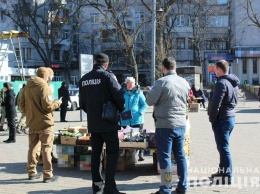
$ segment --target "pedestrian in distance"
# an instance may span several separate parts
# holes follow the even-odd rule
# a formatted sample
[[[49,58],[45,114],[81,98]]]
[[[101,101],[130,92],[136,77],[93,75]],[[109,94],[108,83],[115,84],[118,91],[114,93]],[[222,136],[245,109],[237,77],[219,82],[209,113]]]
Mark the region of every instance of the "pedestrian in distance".
[[[218,80],[215,86],[213,94],[211,101],[209,112],[209,120],[211,123],[215,138],[215,140],[220,159],[219,163],[218,172],[210,176],[213,178],[213,183],[220,184],[232,184],[232,159],[229,148],[230,142],[230,136],[235,125],[235,108],[237,104],[238,98],[238,86],[240,82],[237,76],[228,74],[229,70],[229,66],[228,62],[224,60],[219,60],[215,65],[215,73]]]
[[[15,125],[16,125],[15,118],[17,115],[15,107],[15,94],[12,88],[12,84],[5,82],[3,85],[3,90],[5,93],[4,101],[1,104],[1,106],[4,106],[6,113],[7,124],[9,129],[9,138],[3,142],[7,143],[14,143],[16,142],[16,138]]]
[[[25,114],[21,112],[21,116],[17,125],[16,130],[17,133],[20,134],[24,133],[27,134],[26,129],[27,128],[26,123],[26,118]],[[25,86],[25,84],[23,84],[22,88],[21,88],[16,97],[16,106],[18,106],[18,110],[20,111],[20,105],[19,107],[21,95]]]
[[[37,172],[36,166],[39,158],[40,152],[42,149],[43,165],[43,182],[46,183],[52,182],[57,180],[59,178],[57,176],[53,176],[53,171],[51,159],[52,159],[51,154],[53,145],[54,133],[53,125],[54,125],[53,111],[59,107],[61,103],[61,99],[57,100],[54,100],[52,92],[47,82],[49,78],[49,73],[48,69],[44,67],[40,67],[37,71],[37,76],[33,76],[28,80],[21,97],[20,108],[21,106],[21,111],[25,113],[26,117],[26,123],[29,128],[29,145],[27,167],[28,179],[33,180],[41,178],[41,174]]]
[[[6,114],[5,107],[1,105],[1,113],[0,126],[0,131],[5,131],[8,129],[4,129],[5,120],[6,118]],[[2,104],[2,103],[4,100],[5,94],[4,89],[3,87],[0,91],[0,104]]]
[[[258,97],[260,103],[260,88],[259,86],[258,93]],[[260,108],[260,105],[259,106]]]
[[[205,102],[206,98],[203,91],[198,87],[195,87],[195,91],[194,96],[197,98],[202,98],[197,100],[197,101],[200,105],[201,102],[203,107],[205,110]]]
[[[93,193],[98,194],[98,193],[107,194],[118,194],[123,193],[118,191],[116,184],[115,179],[119,154],[119,145],[118,132],[121,128],[119,120],[112,122],[102,118],[103,104],[109,101],[113,103],[120,113],[124,110],[124,104],[125,102],[122,90],[113,73],[106,70],[109,64],[109,57],[103,53],[98,53],[95,58],[93,70],[83,76],[79,82],[79,103],[82,110],[87,113],[87,117],[88,129],[91,134],[91,145],[92,149],[91,158],[92,187]],[[104,146],[104,142],[106,146],[106,158],[105,181],[104,180],[101,173],[102,169],[102,162]]]
[[[147,108],[147,105],[145,101],[145,97],[143,93],[138,85],[135,85],[135,79],[132,77],[127,77],[124,82],[123,87],[125,102],[125,107],[124,111],[121,115],[127,112],[128,117],[126,118],[121,117],[121,124],[124,129],[128,126],[129,126],[133,128],[139,128],[140,133],[143,133],[144,115],[145,112]],[[138,154],[138,161],[143,161],[144,159],[144,150],[137,150],[136,157]]]
[[[149,106],[154,106],[154,114],[156,131],[155,132],[155,137],[158,155],[158,162],[159,160],[161,179],[159,189],[155,194],[170,194],[172,191],[172,174],[171,153],[173,153],[177,166],[177,172],[179,179],[175,193],[186,193],[187,187],[187,165],[184,148],[184,142],[186,127],[186,119],[187,103],[190,87],[187,81],[176,74],[176,60],[172,57],[167,57],[162,62],[162,69],[164,77],[157,80],[151,90],[147,94],[146,101]]]
[[[68,102],[72,103],[72,101],[71,101],[69,93],[66,82],[64,81],[63,81],[60,88],[58,90],[58,97],[61,98],[62,96],[62,105],[60,107],[60,122],[68,122],[64,119],[66,118],[66,114],[68,105]]]

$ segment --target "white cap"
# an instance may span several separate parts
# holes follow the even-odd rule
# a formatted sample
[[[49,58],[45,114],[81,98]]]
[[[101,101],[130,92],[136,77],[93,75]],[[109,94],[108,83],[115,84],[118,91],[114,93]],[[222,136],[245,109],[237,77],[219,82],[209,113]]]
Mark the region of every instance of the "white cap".
[[[126,77],[125,82],[126,83],[130,82],[135,83],[135,78],[131,77]]]

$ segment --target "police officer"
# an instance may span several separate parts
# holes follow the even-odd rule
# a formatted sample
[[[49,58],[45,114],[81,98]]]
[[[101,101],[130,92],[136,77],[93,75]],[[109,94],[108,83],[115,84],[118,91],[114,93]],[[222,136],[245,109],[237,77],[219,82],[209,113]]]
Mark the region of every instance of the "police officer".
[[[112,101],[121,113],[124,109],[124,104],[125,102],[122,90],[113,73],[106,71],[109,63],[109,59],[107,55],[103,53],[99,53],[95,58],[93,70],[83,76],[79,82],[79,100],[80,108],[84,110],[87,114],[88,129],[91,134],[91,142],[92,150],[91,161],[92,185],[93,193],[97,193],[112,194],[120,194],[116,186],[115,177],[119,152],[119,146],[118,133],[117,131],[121,129],[119,122],[113,123],[107,121],[102,118],[103,103],[107,101]],[[106,148],[107,164],[105,174],[105,184],[101,174],[101,160],[103,156],[103,146],[105,142]]]
[[[72,103],[70,98],[68,88],[65,86],[67,86],[65,81],[63,81],[61,86],[58,90],[58,98],[61,98],[62,96],[62,103],[60,107],[60,121],[63,122],[68,122],[65,119],[67,110],[68,102],[68,100],[71,104]]]

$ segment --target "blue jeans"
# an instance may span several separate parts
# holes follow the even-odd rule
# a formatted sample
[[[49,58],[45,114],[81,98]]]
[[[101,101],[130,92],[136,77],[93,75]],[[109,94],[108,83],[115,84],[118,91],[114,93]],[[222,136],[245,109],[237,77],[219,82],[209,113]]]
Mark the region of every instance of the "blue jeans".
[[[173,152],[175,160],[177,164],[177,173],[179,178],[179,182],[177,186],[179,190],[186,190],[187,188],[187,164],[185,156],[184,145],[184,136],[186,129],[185,125],[180,127],[168,128],[156,128],[155,136],[158,153],[158,159],[160,166],[161,177],[160,188],[160,193],[166,194],[170,194],[172,189],[172,171],[171,156],[171,152]]]
[[[215,121],[217,122],[212,123],[212,127],[214,132],[215,140],[220,157],[219,169],[219,173],[222,174],[223,177],[228,177],[228,181],[229,179],[231,182],[232,172],[232,160],[229,148],[229,143],[230,135],[234,127],[235,123],[235,117],[231,117],[223,119]]]

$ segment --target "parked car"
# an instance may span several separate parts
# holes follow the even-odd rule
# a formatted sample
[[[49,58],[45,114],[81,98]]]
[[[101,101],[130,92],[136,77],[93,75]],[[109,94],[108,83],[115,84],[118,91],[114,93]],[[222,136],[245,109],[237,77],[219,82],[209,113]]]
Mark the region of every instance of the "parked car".
[[[74,111],[78,109],[79,107],[79,89],[77,88],[73,89],[69,89],[70,98],[72,102],[71,104],[69,101],[68,105],[68,109],[72,111]]]

